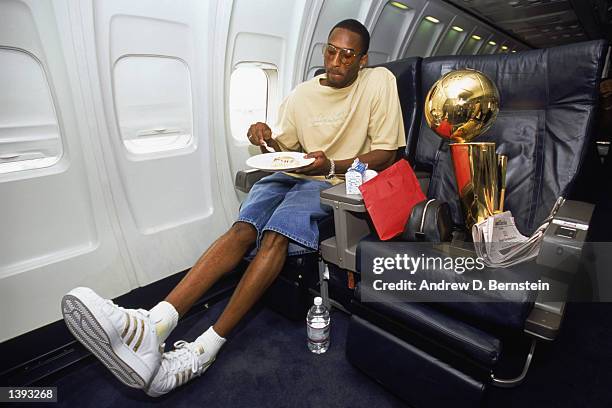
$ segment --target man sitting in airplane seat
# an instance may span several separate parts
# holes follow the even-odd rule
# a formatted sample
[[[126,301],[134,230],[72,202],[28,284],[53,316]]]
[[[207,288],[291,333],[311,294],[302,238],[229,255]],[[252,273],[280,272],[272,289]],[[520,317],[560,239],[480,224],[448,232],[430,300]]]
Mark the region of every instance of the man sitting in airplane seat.
[[[320,205],[319,191],[340,181],[334,174],[344,174],[356,156],[375,170],[383,170],[394,162],[397,149],[405,145],[404,129],[395,78],[385,67],[363,69],[368,60],[369,34],[366,28],[356,20],[343,20],[331,30],[324,51],[325,73],[297,86],[280,106],[278,123],[273,132],[265,123],[256,123],[247,131],[250,142],[263,148],[264,142],[278,150],[302,151],[316,160],[296,173],[275,173],[257,182],[240,208],[239,217],[232,227],[208,248],[189,272],[164,300],[148,311],[124,309],[101,297],[88,288],[75,288],[62,298],[62,313],[70,331],[126,385],[142,389],[151,396],[162,395],[203,373],[215,359],[227,336],[277,277],[288,255],[315,251],[319,248],[317,221],[330,214],[331,210]],[[254,244],[257,251],[216,323],[190,344],[183,341],[175,343],[175,350],[163,354],[163,343],[177,324],[177,320],[218,280],[237,266]]]

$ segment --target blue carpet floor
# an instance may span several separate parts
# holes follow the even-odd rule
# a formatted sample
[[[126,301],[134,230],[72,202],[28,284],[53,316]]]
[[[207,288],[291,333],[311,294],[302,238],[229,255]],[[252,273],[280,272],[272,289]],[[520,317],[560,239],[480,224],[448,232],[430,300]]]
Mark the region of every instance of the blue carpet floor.
[[[216,361],[206,373],[168,395],[156,399],[147,397],[142,391],[125,387],[97,361],[73,371],[50,385],[58,387],[59,407],[133,407],[153,405],[163,407],[328,407],[405,407],[403,403],[346,362],[344,353],[348,316],[339,311],[332,312],[331,346],[327,353],[320,355],[311,354],[307,349],[305,322],[292,322],[266,308],[258,308],[252,312],[238,328],[223,348]],[[227,301],[223,301],[203,312],[182,320],[166,344],[182,339],[191,341],[210,326],[218,316]]]
[[[557,339],[550,343],[541,343],[537,346],[532,365],[523,384],[517,388],[505,389],[490,387],[490,406],[497,408],[514,407],[536,407],[575,408],[582,407],[597,408],[612,407],[612,303],[572,303],[568,305],[562,329]]]
[[[165,396],[157,399],[150,398],[140,391],[123,386],[103,365],[95,360],[46,385],[58,387],[59,407],[126,407],[155,405],[162,407],[368,407],[406,407],[403,403],[349,364],[343,354],[349,317],[338,310],[332,313],[331,349],[323,355],[314,355],[306,349],[305,322],[292,322],[268,309],[260,307],[253,311],[237,329],[211,368],[201,377]],[[612,337],[612,304],[569,304],[562,332],[555,342],[538,346],[532,366],[524,384],[517,388],[508,390],[491,387],[486,405],[492,407],[612,407],[612,369],[612,348],[610,344]],[[216,319],[227,301],[223,301],[182,321],[167,343],[181,339],[192,341]]]

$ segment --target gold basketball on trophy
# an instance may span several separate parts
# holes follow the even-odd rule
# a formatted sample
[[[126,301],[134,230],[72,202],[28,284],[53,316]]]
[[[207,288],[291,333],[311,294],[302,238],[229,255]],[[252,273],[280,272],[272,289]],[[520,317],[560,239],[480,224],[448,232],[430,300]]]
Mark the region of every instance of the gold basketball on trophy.
[[[468,142],[489,129],[494,122],[499,110],[499,95],[495,84],[484,74],[476,70],[464,69],[449,72],[440,78],[432,87],[426,96],[425,115],[428,126],[441,137],[460,143]]]
[[[428,126],[440,137],[451,140],[450,149],[459,196],[464,212],[466,225],[470,230],[473,225],[496,213],[503,211],[507,160],[506,156],[497,155],[495,143],[489,142],[470,142],[492,126],[499,111],[499,93],[494,83],[484,73],[470,69],[464,69],[449,72],[436,81],[427,94],[425,101],[424,113]]]

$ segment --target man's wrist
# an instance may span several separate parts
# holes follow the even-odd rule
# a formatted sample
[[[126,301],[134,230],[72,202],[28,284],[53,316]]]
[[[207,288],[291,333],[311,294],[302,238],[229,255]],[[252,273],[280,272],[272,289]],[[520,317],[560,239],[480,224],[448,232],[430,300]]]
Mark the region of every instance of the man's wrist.
[[[335,163],[333,159],[329,159],[330,163],[330,166],[328,174],[324,177],[326,177],[326,179],[330,179],[334,177],[335,173]]]
[[[267,146],[274,148],[277,152],[282,150],[276,140],[272,138],[268,139],[264,141],[269,145]]]

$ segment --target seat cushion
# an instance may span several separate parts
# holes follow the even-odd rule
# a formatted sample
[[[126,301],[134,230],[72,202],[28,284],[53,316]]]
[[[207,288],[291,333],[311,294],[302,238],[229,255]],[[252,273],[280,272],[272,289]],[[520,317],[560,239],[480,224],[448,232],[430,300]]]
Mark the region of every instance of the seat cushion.
[[[451,366],[388,332],[365,320],[352,315],[347,336],[346,355],[350,362],[414,407],[480,407],[486,391],[485,383]]]
[[[432,307],[449,312],[475,323],[483,323],[493,326],[501,331],[522,331],[526,319],[533,307],[537,292],[525,290],[484,290],[470,290],[453,292],[449,301],[440,302],[441,295],[429,302]],[[448,282],[470,282],[475,278],[485,281],[489,279],[502,280],[510,282],[521,282],[527,280],[535,283],[544,272],[544,267],[537,265],[532,261],[501,270],[491,268],[458,274],[452,270],[431,268],[426,270],[420,270],[413,275],[419,281],[423,279],[429,283]],[[358,272],[362,273],[361,281],[364,282],[362,267],[374,257],[395,258],[400,247],[402,253],[414,258],[447,256],[437,251],[430,245],[426,243],[396,242],[379,242],[376,236],[370,235],[359,242],[356,252],[356,264]]]
[[[401,303],[388,301],[384,293],[377,293],[370,287],[360,285],[356,296],[362,296],[364,291],[368,291],[368,298],[372,299],[377,298],[381,300],[377,302],[367,302],[364,306],[372,309],[387,317],[391,318],[410,329],[430,338],[438,341],[455,350],[459,351],[486,366],[491,367],[498,362],[501,351],[501,343],[499,339],[473,326],[456,319],[426,304],[410,302]]]

